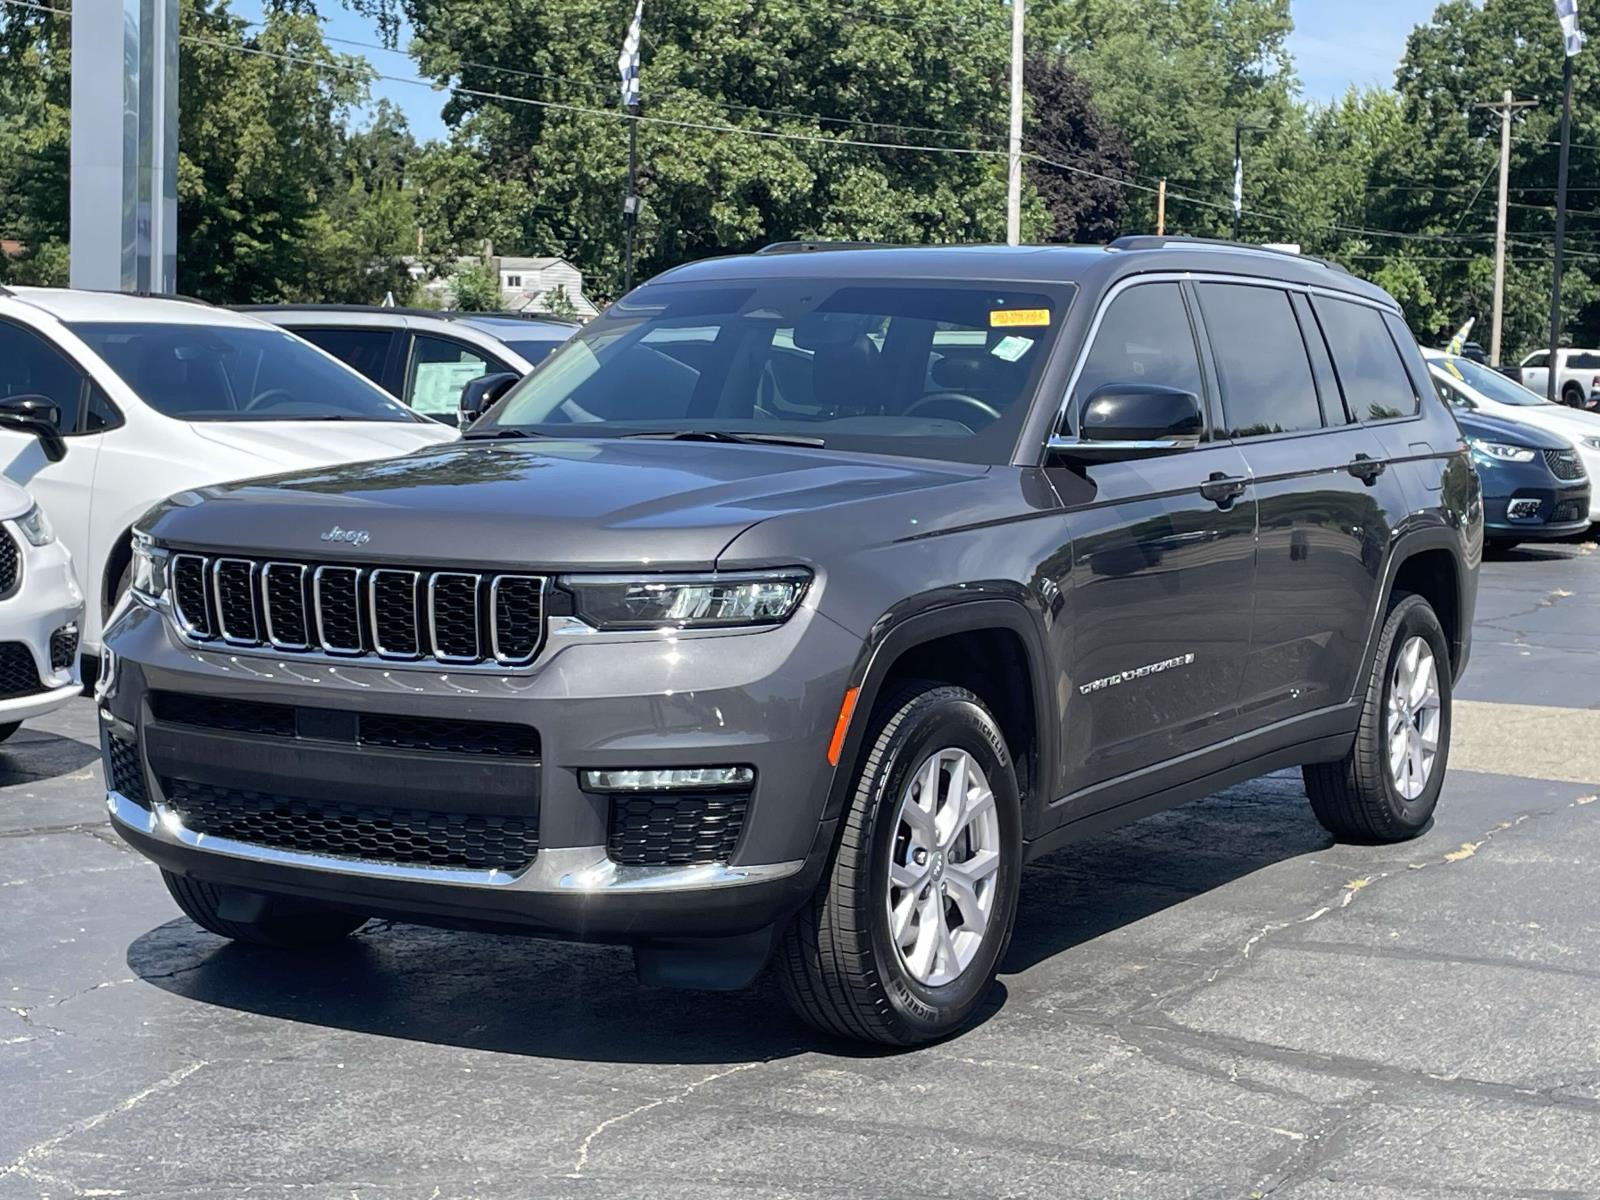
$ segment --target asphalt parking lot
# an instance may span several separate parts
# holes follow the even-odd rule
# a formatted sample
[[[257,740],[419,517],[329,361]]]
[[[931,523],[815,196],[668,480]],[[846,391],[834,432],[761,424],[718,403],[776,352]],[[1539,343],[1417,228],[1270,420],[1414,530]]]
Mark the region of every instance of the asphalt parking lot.
[[[1458,700],[1452,767],[1434,828],[1403,847],[1334,846],[1312,819],[1296,773],[1259,780],[1052,856],[1026,874],[1017,934],[993,1001],[966,1035],[934,1048],[887,1054],[827,1042],[792,1020],[771,991],[713,996],[641,989],[626,951],[374,924],[340,950],[299,957],[231,946],[179,918],[153,867],[124,848],[106,826],[92,710],[85,699],[0,749],[0,1197],[731,1197],[924,1196],[1351,1197],[1600,1196],[1600,552],[1577,546],[1520,553],[1484,566],[1473,664]]]

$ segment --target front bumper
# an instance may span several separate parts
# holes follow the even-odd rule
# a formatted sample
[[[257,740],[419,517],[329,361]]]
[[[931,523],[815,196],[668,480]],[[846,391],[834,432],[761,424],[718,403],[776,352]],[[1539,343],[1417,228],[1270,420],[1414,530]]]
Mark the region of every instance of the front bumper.
[[[58,540],[39,547],[33,546],[19,533],[13,536],[21,552],[21,577],[16,593],[0,602],[0,643],[21,643],[31,656],[39,681],[38,690],[0,700],[0,725],[27,720],[46,714],[71,700],[80,690],[76,649],[67,665],[57,669],[52,663],[51,637],[68,626],[80,626],[83,614],[83,598],[75,577],[69,552]]]
[[[1497,466],[1500,473],[1492,482],[1497,485],[1493,495],[1489,490],[1490,479],[1485,480],[1484,510],[1486,536],[1492,538],[1514,538],[1518,540],[1553,540],[1581,533],[1589,528],[1593,504],[1589,481],[1579,481],[1565,485],[1554,483],[1544,471],[1514,472]]]
[[[202,650],[180,643],[158,611],[137,605],[124,609],[107,634],[109,672],[100,689],[102,741],[114,735],[139,748],[139,798],[112,789],[107,801],[114,827],[129,843],[168,870],[246,889],[304,897],[355,911],[448,925],[520,929],[585,940],[727,937],[763,929],[784,919],[813,890],[832,842],[832,824],[822,819],[832,775],[825,753],[860,640],[813,611],[803,610],[783,627],[752,635],[550,645],[527,674],[469,674]],[[358,803],[398,803],[461,810],[483,794],[502,810],[538,821],[538,851],[521,870],[464,868],[369,860],[222,837],[189,828],[167,790],[178,775],[253,793],[349,797]],[[724,861],[647,865],[620,863],[611,849],[615,797],[584,791],[578,778],[584,769],[728,765],[750,765],[757,772],[737,844]],[[522,725],[537,730],[540,757],[515,769],[462,756],[333,747],[295,735],[281,739],[176,728],[150,702],[154,694],[178,693],[220,706],[233,701],[372,715]]]

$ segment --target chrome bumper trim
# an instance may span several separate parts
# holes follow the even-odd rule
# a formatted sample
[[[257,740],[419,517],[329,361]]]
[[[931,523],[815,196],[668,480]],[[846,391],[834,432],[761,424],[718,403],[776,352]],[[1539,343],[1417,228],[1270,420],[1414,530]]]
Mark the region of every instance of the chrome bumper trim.
[[[371,862],[271,848],[189,830],[174,811],[157,802],[153,812],[140,807],[116,790],[107,790],[106,805],[113,822],[167,844],[258,863],[350,876],[439,885],[536,893],[572,894],[684,892],[725,888],[783,878],[801,871],[804,861],[754,865],[622,866],[608,859],[605,846],[569,847],[539,850],[532,865],[520,872],[412,866]]]

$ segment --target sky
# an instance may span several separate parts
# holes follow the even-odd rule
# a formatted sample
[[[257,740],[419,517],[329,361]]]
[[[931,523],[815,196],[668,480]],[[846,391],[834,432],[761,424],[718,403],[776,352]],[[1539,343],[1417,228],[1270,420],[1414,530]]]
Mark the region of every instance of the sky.
[[[1296,26],[1289,43],[1307,99],[1324,102],[1338,98],[1351,86],[1392,86],[1393,74],[1412,27],[1428,19],[1438,0],[1292,0],[1291,9]],[[417,139],[444,138],[448,132],[439,114],[447,97],[429,87],[381,79],[372,87],[373,98],[388,98],[403,110]],[[373,22],[337,3],[320,4],[326,36],[376,45],[380,40]],[[416,66],[404,53],[333,43],[334,51],[366,56],[380,74],[416,78]],[[260,0],[239,0],[233,11],[251,21],[260,19]],[[625,31],[619,26],[617,37],[619,47]],[[409,34],[403,32],[400,43],[403,47]]]

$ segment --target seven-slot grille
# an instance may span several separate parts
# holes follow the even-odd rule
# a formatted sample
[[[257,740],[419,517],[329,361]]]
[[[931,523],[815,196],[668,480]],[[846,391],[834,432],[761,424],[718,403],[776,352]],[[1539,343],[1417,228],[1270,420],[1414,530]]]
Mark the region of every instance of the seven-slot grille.
[[[390,661],[432,661],[444,664],[522,666],[534,660],[543,642],[545,576],[266,561],[237,557],[176,553],[170,561],[173,610],[182,631],[194,640],[291,652],[310,651],[343,657],[374,657]]]
[[[20,579],[21,569],[20,551],[15,541],[7,531],[0,527],[0,598],[8,596],[16,590]]]
[[[1544,449],[1542,454],[1549,469],[1560,480],[1577,480],[1585,477],[1584,467],[1576,451],[1571,449]]]

